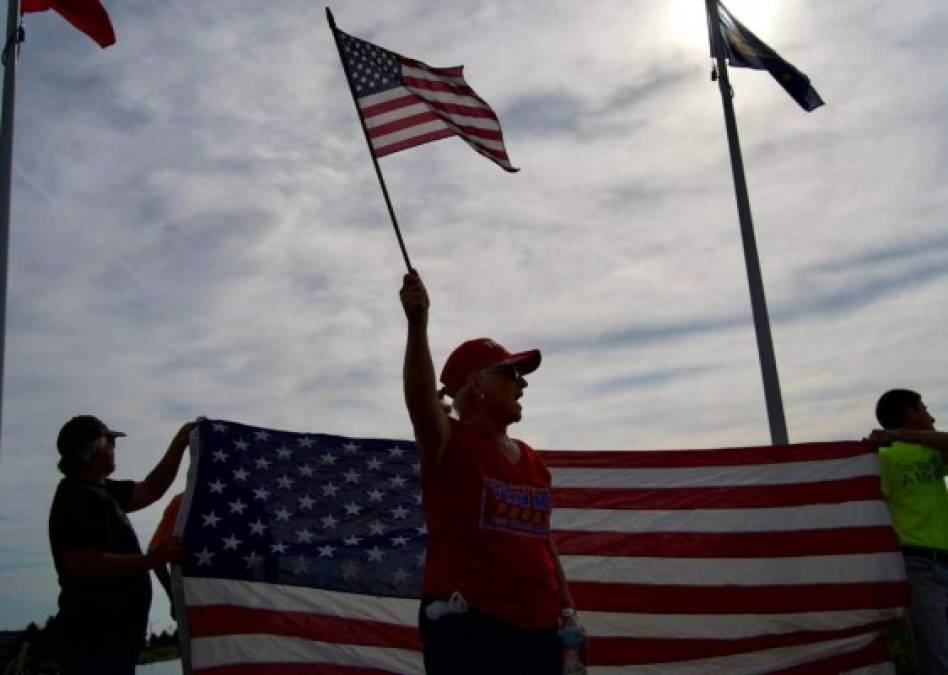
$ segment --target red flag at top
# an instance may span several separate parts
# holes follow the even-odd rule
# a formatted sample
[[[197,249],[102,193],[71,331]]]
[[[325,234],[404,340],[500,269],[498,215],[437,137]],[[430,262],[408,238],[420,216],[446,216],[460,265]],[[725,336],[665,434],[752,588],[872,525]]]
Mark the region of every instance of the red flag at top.
[[[70,23],[93,39],[103,48],[110,46],[116,41],[115,34],[108,14],[98,0],[22,0],[21,13],[40,12],[52,9],[59,13]]]

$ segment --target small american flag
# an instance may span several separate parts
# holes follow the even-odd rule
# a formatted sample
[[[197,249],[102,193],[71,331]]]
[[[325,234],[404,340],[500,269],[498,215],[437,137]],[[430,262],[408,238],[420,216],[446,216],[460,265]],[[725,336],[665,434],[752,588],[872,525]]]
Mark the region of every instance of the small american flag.
[[[908,597],[902,562],[878,483],[878,463],[872,450],[860,443],[842,442],[718,450],[626,452],[540,452],[553,476],[553,534],[582,620],[590,636],[590,673],[668,675],[778,673],[782,675],[893,674],[881,635],[901,614]],[[207,419],[193,438],[191,471],[176,530],[184,535],[188,554],[175,579],[178,606],[188,608],[180,626],[186,672],[214,675],[281,673],[349,674],[424,673],[416,624],[426,536],[420,503],[418,456],[412,442],[285,432]]]
[[[380,157],[425,143],[457,135],[479,153],[487,157],[509,172],[518,171],[510,163],[505,147],[499,120],[489,105],[472,90],[463,78],[463,67],[434,68],[335,29],[343,62],[361,115],[364,121],[373,154]]]

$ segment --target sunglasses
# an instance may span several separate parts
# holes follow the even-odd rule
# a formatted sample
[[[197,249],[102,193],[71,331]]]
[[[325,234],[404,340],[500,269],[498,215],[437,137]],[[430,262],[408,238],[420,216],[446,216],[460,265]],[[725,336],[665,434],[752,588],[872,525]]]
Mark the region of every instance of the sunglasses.
[[[498,373],[504,375],[514,381],[517,381],[523,377],[523,375],[519,370],[516,365],[510,364],[499,364],[494,366],[489,367],[486,372],[491,373]]]

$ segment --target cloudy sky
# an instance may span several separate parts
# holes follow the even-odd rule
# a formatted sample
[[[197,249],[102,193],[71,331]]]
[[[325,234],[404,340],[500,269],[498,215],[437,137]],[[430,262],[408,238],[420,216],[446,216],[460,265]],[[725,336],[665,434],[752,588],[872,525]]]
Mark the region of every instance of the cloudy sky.
[[[130,435],[119,443],[117,477],[144,478],[182,422],[201,415],[290,430],[401,438],[411,435],[399,392],[404,321],[397,298],[403,267],[321,5],[300,0],[199,2],[127,0],[108,4],[119,42],[104,51],[53,13],[27,16],[18,82],[0,483],[0,628],[16,628],[54,613],[57,591],[46,535],[46,515],[58,479],[54,441],[60,425],[73,414],[91,411]],[[554,2],[349,0],[332,7],[341,29],[438,67],[464,63],[468,82],[497,110],[518,175],[507,174],[453,138],[381,160],[410,254],[432,294],[431,340],[438,366],[454,345],[472,336],[491,335],[512,349],[541,346],[545,362],[531,380],[518,435],[540,448],[621,449],[686,448],[767,444],[769,437],[718,89],[710,80],[702,0]],[[811,78],[827,105],[807,115],[764,72],[732,71],[736,109],[791,441],[856,439],[871,427],[874,400],[885,387],[907,386],[923,392],[935,417],[948,416],[946,293],[948,289],[948,90],[946,84],[948,5],[938,0],[905,0],[896,11],[873,0],[730,0],[732,12]],[[148,538],[168,498],[132,518],[141,538]],[[168,626],[167,606],[157,591],[152,627]]]

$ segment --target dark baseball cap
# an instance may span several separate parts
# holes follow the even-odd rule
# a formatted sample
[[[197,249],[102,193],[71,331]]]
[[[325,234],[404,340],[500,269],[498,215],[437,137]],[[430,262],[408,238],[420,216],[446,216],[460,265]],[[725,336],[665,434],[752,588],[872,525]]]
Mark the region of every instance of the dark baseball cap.
[[[101,437],[125,437],[126,433],[109,429],[107,425],[95,416],[89,415],[80,415],[72,418],[62,426],[57,438],[57,448],[60,454],[64,456],[71,455],[91,442]]]

